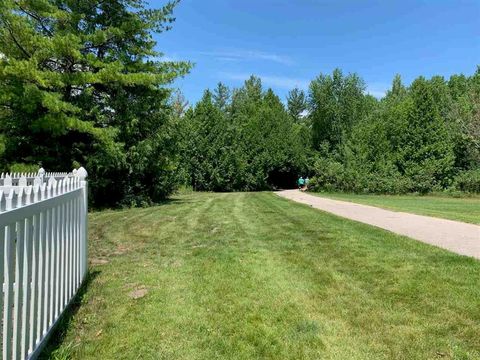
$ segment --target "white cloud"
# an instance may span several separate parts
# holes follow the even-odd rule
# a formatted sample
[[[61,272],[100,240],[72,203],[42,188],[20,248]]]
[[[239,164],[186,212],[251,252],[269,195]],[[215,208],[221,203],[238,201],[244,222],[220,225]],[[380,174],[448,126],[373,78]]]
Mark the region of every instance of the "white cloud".
[[[309,85],[310,81],[304,79],[288,77],[281,76],[261,75],[256,75],[261,79],[263,84],[267,86],[282,88],[287,89],[292,89],[296,87],[303,89],[307,89]],[[220,73],[220,76],[225,77],[232,80],[236,80],[245,81],[252,75],[244,73],[227,73]]]
[[[200,55],[210,56],[214,57],[219,60],[230,61],[255,61],[255,60],[276,62],[285,65],[292,65],[293,61],[290,57],[278,54],[254,50],[232,49],[234,50],[207,51],[209,52],[199,52]]]

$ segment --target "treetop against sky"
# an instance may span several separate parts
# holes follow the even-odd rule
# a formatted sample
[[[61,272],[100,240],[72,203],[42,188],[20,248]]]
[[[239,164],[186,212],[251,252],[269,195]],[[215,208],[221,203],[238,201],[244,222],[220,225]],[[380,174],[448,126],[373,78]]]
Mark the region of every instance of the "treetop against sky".
[[[400,73],[406,85],[421,74],[427,77],[434,75],[450,76],[453,72],[470,74],[475,71],[480,51],[480,28],[477,23],[480,16],[480,1],[438,1],[432,2],[410,1],[337,1],[305,0],[292,2],[287,0],[214,0],[206,1],[182,0],[175,10],[176,21],[171,31],[158,37],[158,49],[165,53],[165,60],[191,60],[196,64],[190,75],[176,83],[192,104],[199,100],[205,87],[213,88],[217,82],[222,81],[231,86],[239,86],[252,74],[259,75],[266,87],[272,87],[284,100],[288,91],[294,87],[307,88],[310,81],[320,73],[330,73],[335,67],[360,74],[367,82],[367,90],[372,96],[381,97],[390,86],[395,73]],[[150,7],[159,7],[159,1],[150,0]]]

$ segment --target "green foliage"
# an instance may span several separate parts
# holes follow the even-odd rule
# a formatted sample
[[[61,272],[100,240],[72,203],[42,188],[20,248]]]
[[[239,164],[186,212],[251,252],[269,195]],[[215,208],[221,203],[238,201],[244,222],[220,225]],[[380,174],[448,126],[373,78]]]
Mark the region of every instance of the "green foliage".
[[[342,183],[343,185],[345,174],[344,175],[345,170],[344,167],[341,163],[334,160],[328,157],[321,157],[314,162],[313,171],[316,174],[310,179],[309,189],[313,191],[332,191],[343,188]]]
[[[263,91],[260,80],[254,76],[245,82],[244,88],[235,89],[230,102],[230,90],[220,83],[213,94],[207,90],[202,99],[181,121],[182,142],[180,146],[186,177],[186,182],[198,190],[224,191],[247,190],[259,190],[279,186],[293,186],[298,172],[306,168],[306,149],[303,142],[302,128],[298,127],[289,116],[280,100],[271,90]]]
[[[143,0],[110,0],[60,1],[36,0],[32,1],[5,1],[0,8],[0,51],[3,55],[0,61],[0,132],[5,136],[2,165],[6,166],[11,163],[40,164],[50,171],[71,169],[76,163],[85,166],[91,176],[90,187],[95,205],[112,205],[119,202],[131,203],[133,198],[141,198],[140,203],[160,200],[172,191],[176,157],[169,122],[170,108],[167,102],[170,92],[164,87],[188,71],[190,64],[183,62],[164,62],[151,60],[161,55],[155,51],[152,33],[168,30],[173,20],[172,11],[177,2],[169,2],[161,9],[146,9]]]
[[[8,172],[13,173],[37,173],[40,167],[40,166],[34,164],[14,163],[9,166]]]
[[[338,147],[343,140],[345,134],[349,132],[353,125],[365,115],[366,109],[366,98],[364,95],[365,85],[362,79],[356,74],[351,74],[344,76],[340,69],[335,69],[332,75],[320,75],[311,82],[309,90],[309,102],[308,106],[312,127],[313,146],[318,150],[324,142],[334,149]]]
[[[452,127],[452,131],[455,141],[455,147],[456,167],[463,169],[475,167],[480,167],[480,66],[471,78],[462,79],[464,77],[452,76],[449,82],[449,87],[452,88],[452,95],[456,100],[452,105],[448,117]],[[457,85],[460,81],[461,85]],[[466,80],[466,85],[463,84]]]
[[[304,91],[297,88],[295,88],[289,92],[287,98],[287,107],[289,115],[293,118],[295,122],[300,122],[302,119],[302,114],[307,108],[307,104],[305,95]]]
[[[188,177],[188,182],[197,190],[230,191],[234,189],[236,170],[239,166],[239,158],[233,143],[234,135],[234,129],[228,125],[225,115],[213,102],[211,91],[206,91],[202,99],[182,120],[184,142],[181,153]]]
[[[2,134],[0,134],[0,159],[2,158],[5,151],[5,136]]]
[[[475,175],[480,164],[479,150],[480,78],[478,70],[473,77],[453,76],[448,82],[437,76],[428,80],[419,76],[407,89],[402,83],[398,74],[393,81],[392,88],[380,102],[371,99],[360,93],[361,87],[355,87],[354,96],[347,97],[341,91],[344,79],[338,71],[331,76],[321,76],[312,82],[310,89],[310,106],[313,125],[312,137],[320,158],[314,164],[312,170],[315,175],[312,179],[311,188],[315,190],[337,190],[364,193],[396,193],[441,191],[452,186],[472,192],[476,192]],[[455,176],[459,171],[473,169],[473,173],[468,172],[454,181]],[[361,80],[350,79],[351,84],[363,84]]]
[[[230,99],[231,96],[229,88],[227,86],[220,82],[214,90],[212,97],[214,103],[216,107],[223,111],[227,111],[228,106]]]
[[[461,172],[455,177],[453,184],[454,189],[464,192],[473,193],[480,193],[480,169],[472,169],[474,170],[469,170]]]
[[[446,187],[449,183],[449,179],[452,174],[454,162],[453,143],[445,119],[442,115],[442,98],[448,98],[448,91],[445,83],[434,79],[427,81],[422,76],[412,83],[409,93],[411,103],[407,110],[407,118],[408,124],[402,136],[398,159],[400,171],[408,177],[412,179],[415,184],[415,191],[425,192]]]
[[[476,170],[480,164],[479,130],[480,108],[480,71],[471,77],[453,76],[447,81],[438,76],[427,79],[419,77],[408,87],[404,86],[399,75],[393,79],[392,87],[381,101],[365,94],[364,81],[355,74],[344,76],[338,68],[330,75],[321,75],[311,82],[307,104],[302,90],[292,89],[287,98],[287,110],[272,90],[263,91],[260,79],[252,76],[242,87],[231,91],[220,82],[212,95],[208,90],[202,100],[181,120],[181,149],[183,182],[198,190],[228,191],[265,189],[277,186],[290,188],[298,175],[312,175],[310,189],[318,191],[342,191],[362,193],[425,193],[449,189],[476,192]],[[299,116],[308,106],[307,117]],[[466,175],[455,177],[463,171]]]

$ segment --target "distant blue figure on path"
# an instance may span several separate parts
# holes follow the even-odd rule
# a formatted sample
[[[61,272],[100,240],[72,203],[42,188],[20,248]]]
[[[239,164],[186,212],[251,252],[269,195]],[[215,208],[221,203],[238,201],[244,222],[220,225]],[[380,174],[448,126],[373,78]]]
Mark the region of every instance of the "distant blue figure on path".
[[[300,177],[297,181],[298,187],[301,191],[305,183],[305,181],[301,175]]]

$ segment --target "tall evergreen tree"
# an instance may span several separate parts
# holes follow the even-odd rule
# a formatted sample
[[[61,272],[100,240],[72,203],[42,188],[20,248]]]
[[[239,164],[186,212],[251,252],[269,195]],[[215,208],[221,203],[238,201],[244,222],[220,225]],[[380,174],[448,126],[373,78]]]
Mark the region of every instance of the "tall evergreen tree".
[[[407,90],[403,84],[401,78],[400,74],[396,74],[392,82],[392,86],[391,90],[387,91],[386,97],[401,98],[407,94]]]
[[[296,123],[300,122],[302,118],[302,114],[304,113],[307,108],[306,97],[304,91],[297,88],[295,88],[289,92],[287,96],[287,106],[289,114]]]
[[[214,92],[212,96],[214,102],[217,107],[223,111],[226,111],[230,101],[230,90],[227,86],[220,82],[219,82],[214,90]]]
[[[240,159],[235,146],[234,129],[229,127],[224,114],[220,108],[214,103],[211,92],[207,90],[201,99],[192,110],[188,111],[184,119],[184,128],[186,132],[184,137],[185,145],[182,149],[181,155],[186,166],[192,187],[196,190],[223,191],[234,190],[238,181],[237,164]]]
[[[179,76],[186,74],[190,65],[184,62],[163,62],[152,60],[161,55],[154,50],[153,32],[160,33],[169,29],[173,21],[172,12],[177,1],[170,2],[160,9],[148,9],[142,0],[77,0],[54,1],[46,0],[24,1],[5,0],[0,8],[0,51],[3,55],[0,61],[0,106],[4,109],[0,114],[0,132],[5,134],[5,149],[2,162],[4,166],[15,162],[42,165],[50,170],[64,170],[80,164],[86,166],[91,176],[91,188],[94,194],[93,198],[98,204],[162,199],[171,191],[175,158],[171,151],[174,147],[169,136],[168,91],[165,86]]]
[[[445,186],[446,176],[451,175],[454,162],[453,143],[446,121],[442,116],[442,105],[436,101],[438,81],[429,82],[421,76],[411,84],[411,102],[407,112],[408,127],[403,135],[403,145],[399,151],[401,155],[401,164],[403,172],[413,180],[415,191],[426,192],[437,186]]]

